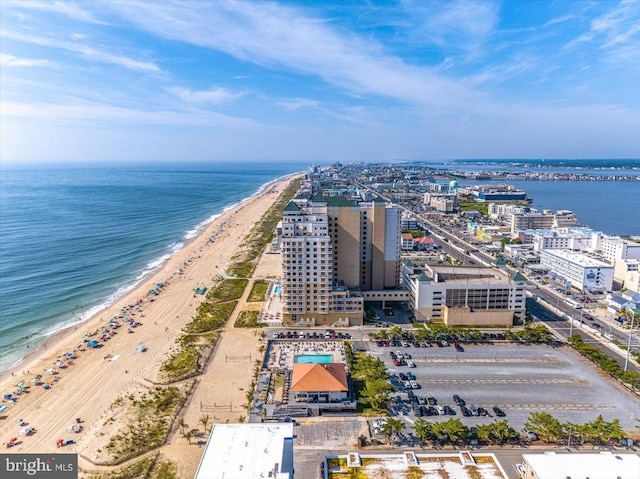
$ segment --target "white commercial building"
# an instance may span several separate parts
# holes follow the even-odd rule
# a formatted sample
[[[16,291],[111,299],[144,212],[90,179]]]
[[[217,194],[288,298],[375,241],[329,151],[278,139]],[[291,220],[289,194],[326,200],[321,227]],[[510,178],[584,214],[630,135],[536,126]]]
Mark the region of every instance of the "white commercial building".
[[[549,230],[531,231],[532,238],[531,241],[534,251],[540,252],[549,249],[565,249],[575,251],[583,251],[596,252],[600,246],[600,242],[601,232],[595,232],[589,229],[583,228],[561,228],[563,229]],[[529,242],[524,240],[521,236],[518,236],[525,244]],[[526,235],[528,232],[520,232]]]
[[[640,259],[640,244],[629,240],[618,237],[603,237],[601,244],[602,256],[607,260],[613,264],[617,260],[636,259]]]
[[[293,423],[273,423],[267,424],[241,423],[239,424],[218,424],[214,425],[196,473],[195,479],[254,479],[258,478],[285,479],[294,479],[293,446]]]
[[[409,292],[411,306],[418,321],[442,322],[448,326],[471,325],[481,326],[496,325],[514,325],[514,318],[523,319],[525,311],[526,289],[526,278],[517,273],[508,278],[490,268],[481,267],[437,266],[426,265],[420,268],[409,261],[403,265],[403,285]]]
[[[584,291],[608,291],[612,289],[613,283],[613,266],[604,262],[581,253],[564,250],[545,250],[540,255],[541,261],[541,265],[570,283],[574,287]]]
[[[540,454],[523,454],[523,464],[525,472],[524,479],[638,479],[640,475],[640,456],[630,453],[614,453],[608,451],[599,453],[574,453],[558,454],[551,452]]]

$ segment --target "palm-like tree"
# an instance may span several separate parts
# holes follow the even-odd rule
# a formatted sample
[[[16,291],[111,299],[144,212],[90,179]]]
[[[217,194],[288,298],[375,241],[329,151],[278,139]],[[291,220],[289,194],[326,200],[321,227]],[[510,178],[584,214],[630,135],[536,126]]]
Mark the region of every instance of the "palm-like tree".
[[[206,434],[208,433],[207,426],[211,418],[210,417],[208,414],[204,414],[206,415],[202,415],[199,420],[200,424],[202,424],[204,429],[204,433]]]
[[[185,421],[184,418],[181,418],[178,423],[178,424],[181,429],[181,433],[184,437],[185,436],[185,432],[188,427],[189,427]]]

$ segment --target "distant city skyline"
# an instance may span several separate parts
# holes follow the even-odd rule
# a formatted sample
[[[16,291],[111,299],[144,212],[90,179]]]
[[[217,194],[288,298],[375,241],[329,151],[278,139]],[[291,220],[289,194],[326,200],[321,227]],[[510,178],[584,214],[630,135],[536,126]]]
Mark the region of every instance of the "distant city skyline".
[[[302,162],[420,160],[481,158],[639,158],[640,149],[640,1],[439,2],[435,1],[338,2],[302,1],[254,2],[218,1],[133,2],[3,1],[0,5],[0,79],[2,83],[0,113],[0,158],[2,162],[221,161],[277,160]]]

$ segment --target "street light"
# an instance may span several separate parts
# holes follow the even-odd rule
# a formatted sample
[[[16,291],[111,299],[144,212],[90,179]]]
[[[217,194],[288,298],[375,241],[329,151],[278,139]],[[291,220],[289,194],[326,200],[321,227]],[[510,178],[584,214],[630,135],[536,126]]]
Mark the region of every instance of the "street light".
[[[571,315],[570,332],[569,336],[571,337],[573,334],[573,327],[574,315]]]
[[[632,315],[632,319],[630,327],[628,341],[626,355],[624,369],[625,373],[626,372],[628,368],[631,346],[632,333],[634,324],[635,315],[635,311],[631,309]]]

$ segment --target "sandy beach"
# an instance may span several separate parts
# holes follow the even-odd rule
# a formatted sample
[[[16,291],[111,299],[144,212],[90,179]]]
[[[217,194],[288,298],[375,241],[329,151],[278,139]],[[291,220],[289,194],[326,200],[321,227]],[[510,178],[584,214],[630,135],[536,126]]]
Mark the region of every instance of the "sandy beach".
[[[57,438],[73,439],[76,443],[64,448],[63,452],[78,452],[85,458],[93,457],[92,450],[104,424],[101,418],[119,395],[152,388],[160,365],[170,352],[181,329],[191,318],[204,296],[194,294],[194,288],[210,286],[219,274],[223,274],[238,246],[257,220],[266,212],[288,183],[287,179],[269,186],[266,190],[235,207],[210,224],[188,245],[166,261],[162,268],[112,305],[87,321],[66,330],[1,377],[0,390],[3,395],[14,392],[21,381],[27,386],[36,374],[42,375],[42,380],[52,385],[49,389],[33,385],[14,402],[1,402],[9,408],[0,415],[0,441],[18,436],[18,445],[4,451],[11,453],[46,452],[61,452],[56,446]],[[214,357],[198,380],[193,396],[180,416],[186,415],[193,427],[197,426],[199,410],[195,405],[204,400],[211,404],[231,404],[229,410],[212,413],[212,419],[223,422],[243,415],[244,391],[251,379],[251,367],[248,362],[223,360],[226,353],[251,355],[254,361],[258,356],[259,339],[251,330],[233,330],[231,320],[222,335]],[[134,327],[122,325],[110,339],[103,340],[100,348],[93,349],[86,347],[86,341],[99,338],[109,330],[109,319],[119,315],[141,324]],[[200,449],[191,445],[188,464],[181,464],[180,471],[195,471]],[[19,435],[19,419],[35,430],[35,434],[24,437]],[[77,435],[68,431],[68,426],[75,422],[76,418],[82,418],[83,431]],[[185,439],[164,446],[170,451],[178,442],[178,449],[188,447]],[[67,352],[78,356],[68,366],[64,356]],[[279,274],[262,265],[263,276]],[[266,264],[277,267],[277,259],[270,257]],[[137,347],[143,343],[147,352],[141,352]],[[159,292],[154,296],[148,291],[157,288]],[[50,370],[57,363],[55,374]]]

